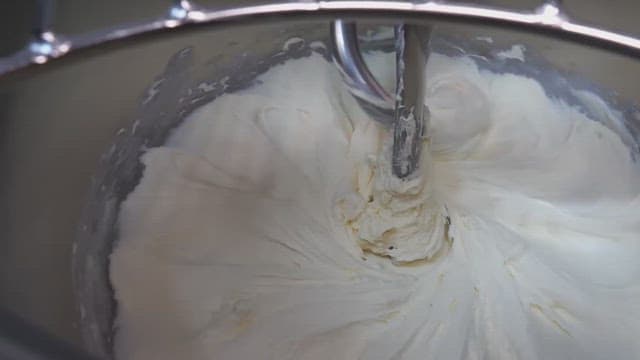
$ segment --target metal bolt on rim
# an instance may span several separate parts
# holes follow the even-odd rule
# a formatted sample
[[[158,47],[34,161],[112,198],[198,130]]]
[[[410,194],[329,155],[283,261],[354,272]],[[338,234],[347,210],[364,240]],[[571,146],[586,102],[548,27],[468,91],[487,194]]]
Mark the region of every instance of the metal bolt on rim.
[[[122,26],[116,28],[87,35],[65,37],[55,32],[51,19],[54,8],[54,0],[37,0],[40,11],[37,22],[34,26],[34,36],[32,41],[21,51],[8,57],[0,58],[0,76],[35,65],[46,63],[53,59],[67,56],[81,49],[90,48],[107,43],[171,29],[185,28],[189,25],[212,25],[251,19],[290,15],[315,15],[334,16],[338,13],[349,13],[384,14],[388,16],[410,16],[417,19],[426,18],[478,23],[499,27],[511,27],[530,32],[539,33],[613,51],[635,58],[640,59],[640,39],[607,30],[578,23],[569,18],[563,11],[559,1],[548,1],[532,11],[519,12],[476,5],[460,4],[443,1],[426,1],[422,2],[400,1],[349,1],[345,0],[325,1],[312,0],[295,2],[275,1],[268,4],[212,9],[202,8],[187,0],[178,0],[169,2],[165,17],[132,25]]]

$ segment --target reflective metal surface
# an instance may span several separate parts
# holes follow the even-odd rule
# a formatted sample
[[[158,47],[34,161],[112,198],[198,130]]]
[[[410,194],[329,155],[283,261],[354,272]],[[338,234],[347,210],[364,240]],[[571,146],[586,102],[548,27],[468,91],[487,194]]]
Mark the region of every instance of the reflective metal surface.
[[[393,127],[392,170],[394,174],[400,178],[408,178],[413,174],[419,165],[423,142],[428,128],[429,110],[424,104],[426,81],[425,69],[427,64],[429,50],[428,45],[431,31],[430,27],[408,24],[404,24],[395,28],[396,46],[396,88],[394,122]]]
[[[52,31],[55,39],[69,41],[70,48],[63,54],[48,54],[46,64],[37,66],[33,48],[1,61],[5,77],[0,78],[0,165],[3,170],[0,179],[0,247],[0,306],[20,315],[48,333],[108,358],[112,349],[114,302],[108,280],[108,256],[114,237],[118,205],[136,183],[142,168],[137,160],[140,150],[160,144],[191,109],[224,93],[250,86],[256,75],[292,56],[306,56],[313,50],[327,55],[329,22],[337,16],[357,20],[366,36],[366,21],[393,23],[400,21],[422,24],[426,19],[436,20],[433,48],[448,55],[469,54],[483,68],[499,72],[513,72],[540,80],[548,94],[590,111],[566,89],[570,86],[595,92],[614,105],[624,122],[616,123],[613,116],[605,125],[611,128],[627,127],[632,135],[622,140],[637,152],[640,114],[635,106],[640,99],[640,66],[636,60],[638,47],[635,40],[623,37],[612,43],[603,42],[604,36],[560,31],[568,22],[539,23],[546,17],[536,12],[517,15],[517,22],[525,24],[526,32],[516,32],[504,18],[485,26],[487,18],[502,16],[503,12],[459,13],[465,6],[430,2],[418,5],[405,2],[334,2],[277,3],[231,9],[199,10],[195,7],[154,21],[88,34],[63,37]],[[497,56],[515,44],[526,45],[527,63]],[[370,48],[370,38],[360,39],[364,51]],[[72,259],[76,278],[72,283]],[[556,40],[555,35],[574,41]],[[473,25],[462,25],[469,19]],[[197,14],[206,14],[199,20]]]
[[[120,27],[88,36],[70,38],[62,44],[47,41],[54,51],[42,51],[42,47],[35,46],[35,52],[30,43],[25,50],[5,59],[0,59],[0,74],[11,72],[35,64],[40,64],[63,55],[71,51],[144,34],[196,24],[216,24],[265,17],[311,14],[318,15],[334,15],[339,12],[345,14],[361,12],[388,17],[398,17],[409,16],[415,18],[461,21],[504,27],[516,27],[522,30],[546,34],[572,41],[579,41],[601,48],[640,58],[640,43],[639,39],[575,22],[562,12],[559,1],[548,1],[532,12],[517,12],[469,4],[450,3],[441,1],[414,2],[408,1],[317,1],[277,2],[252,6],[242,6],[210,10],[199,8],[187,0],[177,0],[168,9],[166,17],[150,22]],[[60,38],[49,29],[49,38],[54,39]]]
[[[362,56],[357,35],[357,28],[355,22],[346,22],[340,19],[335,21],[331,24],[331,39],[333,58],[334,62],[338,67],[349,90],[359,103],[362,108],[376,121],[387,127],[393,126],[394,106],[394,100],[378,82],[375,77],[369,70]]]
[[[374,120],[388,128],[393,127],[392,166],[392,173],[402,179],[411,176],[419,165],[425,126],[425,119],[430,114],[423,104],[425,85],[425,71],[429,50],[427,45],[432,31],[426,26],[400,24],[394,26],[396,59],[395,65],[396,69],[395,96],[389,95],[367,67],[360,51],[357,29],[354,22],[347,23],[342,20],[336,20],[331,25],[331,40],[333,60],[339,69],[347,88],[356,99],[364,111]]]
[[[429,113],[423,104],[425,85],[425,71],[428,55],[428,42],[430,38],[430,27],[404,24],[394,26],[396,59],[395,64],[395,96],[390,96],[375,78],[366,65],[359,48],[356,23],[336,19],[331,26],[332,57],[340,72],[347,88],[370,117],[384,126],[393,128],[392,163],[392,173],[402,179],[409,177],[418,168],[425,128],[425,120]]]

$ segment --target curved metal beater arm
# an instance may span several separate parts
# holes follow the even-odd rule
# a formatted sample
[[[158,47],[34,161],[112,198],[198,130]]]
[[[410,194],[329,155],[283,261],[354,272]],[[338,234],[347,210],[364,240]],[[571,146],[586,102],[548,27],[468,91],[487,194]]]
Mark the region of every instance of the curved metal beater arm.
[[[394,98],[388,94],[371,73],[365,63],[358,45],[357,31],[356,24],[352,22],[346,22],[342,20],[335,20],[331,26],[331,35],[334,61],[341,72],[349,90],[359,103],[360,105],[374,120],[379,122],[386,127],[391,127],[393,123],[394,105]]]
[[[429,114],[423,103],[424,99],[425,68],[428,55],[421,41],[430,37],[429,27],[402,24],[395,27],[396,61],[396,91],[393,97],[386,92],[371,73],[363,60],[358,44],[357,31],[355,23],[347,23],[341,20],[335,20],[331,27],[334,61],[341,72],[348,88],[360,105],[371,118],[385,126],[393,128],[392,171],[398,178],[406,178],[413,174],[419,165],[423,139],[426,131]]]

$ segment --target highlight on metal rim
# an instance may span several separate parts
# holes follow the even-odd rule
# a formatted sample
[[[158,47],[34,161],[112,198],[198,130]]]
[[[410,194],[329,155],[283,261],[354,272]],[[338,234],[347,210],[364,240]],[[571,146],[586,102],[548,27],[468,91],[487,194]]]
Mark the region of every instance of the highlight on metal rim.
[[[130,39],[137,36],[174,28],[182,28],[192,24],[211,25],[253,19],[291,15],[315,15],[334,16],[338,13],[343,14],[382,15],[394,17],[410,16],[415,19],[425,18],[478,23],[491,26],[517,28],[524,31],[542,34],[585,44],[640,59],[640,39],[572,21],[562,10],[560,1],[547,1],[537,8],[527,12],[519,12],[477,5],[453,3],[442,0],[433,0],[422,2],[391,0],[387,1],[355,0],[310,0],[295,2],[281,0],[266,4],[212,9],[200,7],[188,0],[179,0],[169,1],[166,15],[162,18],[136,24],[117,27],[109,30],[99,31],[92,34],[65,38],[56,33],[50,21],[54,5],[54,0],[37,0],[42,10],[39,22],[34,27],[36,36],[24,49],[8,57],[0,58],[0,76],[36,64],[41,64],[79,50],[118,40]]]

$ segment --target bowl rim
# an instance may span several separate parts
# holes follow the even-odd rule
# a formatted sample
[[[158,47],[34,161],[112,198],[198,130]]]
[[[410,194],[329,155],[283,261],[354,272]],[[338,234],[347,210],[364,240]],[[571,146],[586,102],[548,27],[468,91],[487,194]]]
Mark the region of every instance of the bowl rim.
[[[357,19],[364,17],[381,19],[385,21],[406,21],[414,23],[437,21],[481,25],[498,28],[509,28],[581,44],[609,51],[640,60],[640,39],[572,21],[563,11],[558,1],[548,1],[536,9],[521,12],[471,4],[463,4],[432,0],[420,3],[395,0],[385,1],[363,0],[310,0],[294,2],[283,0],[263,4],[209,9],[197,7],[185,0],[179,0],[169,7],[166,16],[143,22],[124,24],[90,33],[67,37],[56,34],[53,30],[46,28],[35,35],[25,48],[7,57],[0,58],[0,78],[10,74],[32,69],[72,54],[76,55],[90,49],[98,50],[109,45],[119,45],[142,40],[148,37],[164,36],[169,33],[197,28],[235,25],[258,21],[274,21],[290,20],[296,17],[308,17],[334,19],[339,18]]]

